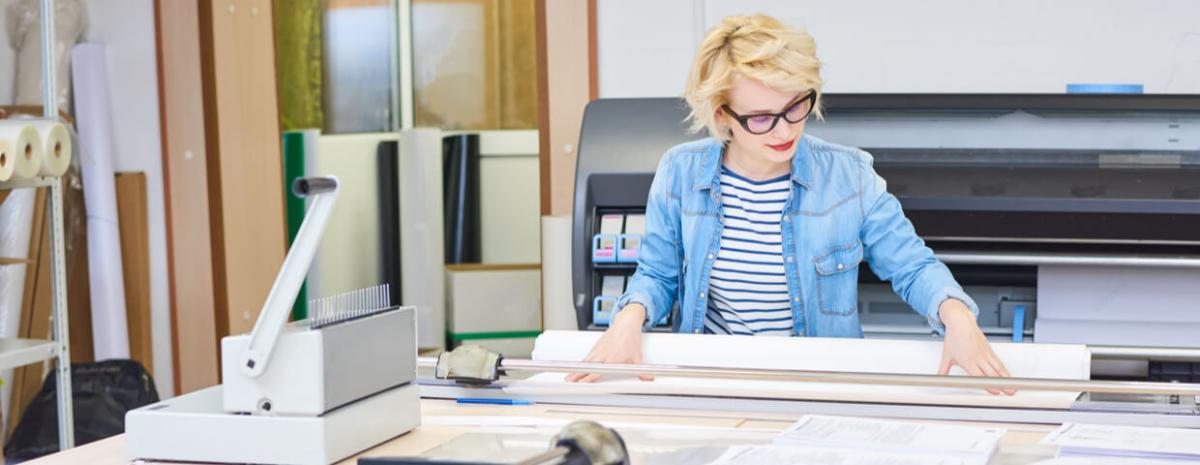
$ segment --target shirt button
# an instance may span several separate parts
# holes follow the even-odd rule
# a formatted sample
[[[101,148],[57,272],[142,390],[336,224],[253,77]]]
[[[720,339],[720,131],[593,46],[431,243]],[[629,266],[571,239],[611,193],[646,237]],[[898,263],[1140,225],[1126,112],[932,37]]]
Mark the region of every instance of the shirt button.
[[[790,215],[785,215],[784,214],[783,219],[785,222],[790,221]]]
[[[701,329],[696,329],[692,332],[694,332],[694,334],[699,334],[701,333]]]
[[[798,302],[800,301],[800,297],[798,296],[797,296],[793,298],[793,301]]]
[[[708,260],[709,258],[710,260],[714,258],[714,255],[713,254],[709,254],[708,256]]]
[[[699,295],[700,299],[704,299],[706,297],[706,293],[705,292],[701,292]]]
[[[794,261],[794,257],[792,256],[788,256],[787,258],[787,262],[792,262]]]
[[[845,269],[844,268],[844,264],[840,263],[835,267],[839,270]]]

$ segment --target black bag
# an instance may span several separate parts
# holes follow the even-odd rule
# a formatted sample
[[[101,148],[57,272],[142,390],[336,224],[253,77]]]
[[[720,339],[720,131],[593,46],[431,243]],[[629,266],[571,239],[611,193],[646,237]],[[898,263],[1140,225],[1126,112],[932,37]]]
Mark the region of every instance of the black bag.
[[[125,414],[130,410],[159,401],[154,381],[142,365],[134,360],[109,360],[96,363],[72,364],[72,390],[75,445],[81,445],[124,433]],[[6,463],[17,463],[57,452],[59,448],[56,395],[56,375],[47,376],[39,393],[24,412],[4,450]]]

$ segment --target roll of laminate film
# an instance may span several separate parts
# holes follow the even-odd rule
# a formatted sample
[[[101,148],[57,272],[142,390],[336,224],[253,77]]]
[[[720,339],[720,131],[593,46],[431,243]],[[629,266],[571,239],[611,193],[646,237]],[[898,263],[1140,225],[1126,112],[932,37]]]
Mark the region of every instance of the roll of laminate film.
[[[399,164],[399,149],[397,140],[388,140],[379,142],[376,148],[380,227],[379,225],[380,251],[384,281],[389,284],[390,302],[402,302],[402,279],[400,249]]]
[[[480,149],[479,134],[458,134],[445,137],[443,141],[444,161],[444,194],[445,260],[447,264],[476,263],[482,262],[480,195]]]
[[[13,177],[18,178],[29,178],[37,176],[40,170],[43,153],[41,140],[37,131],[27,120],[5,120],[0,122],[0,140],[8,141],[13,146],[12,150],[15,154]]]
[[[37,120],[30,123],[37,131],[43,150],[42,162],[38,174],[44,176],[61,176],[66,172],[70,165],[73,154],[73,147],[71,134],[67,127],[60,123],[47,120]]]
[[[113,166],[113,145],[104,47],[97,44],[79,44],[73,50],[75,106],[80,143],[79,149],[87,218],[87,236],[93,337],[96,361],[129,358],[129,348],[120,241]]]
[[[423,348],[444,348],[446,335],[445,314],[445,281],[442,180],[442,135],[439,129],[415,129],[401,132],[399,144],[401,273],[403,305],[416,305],[418,312],[418,347]]]
[[[13,176],[15,169],[15,156],[11,142],[7,140],[0,139],[0,183],[8,180]]]

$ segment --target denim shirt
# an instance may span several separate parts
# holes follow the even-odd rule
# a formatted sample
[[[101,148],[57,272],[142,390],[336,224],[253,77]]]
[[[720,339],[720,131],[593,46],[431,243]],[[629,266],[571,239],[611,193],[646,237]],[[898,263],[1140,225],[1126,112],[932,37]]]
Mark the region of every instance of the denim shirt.
[[[977,304],[959,287],[946,266],[937,260],[905,216],[897,199],[886,191],[886,182],[873,170],[873,158],[866,151],[832,144],[806,134],[798,141],[792,164],[792,185],[782,219],[782,244],[795,336],[862,337],[857,301],[859,265],[865,260],[880,279],[890,282],[895,292],[938,332],[945,331],[937,313],[940,304],[949,297],[962,301],[977,316]],[[719,176],[724,147],[720,140],[710,138],[674,146],[662,156],[647,199],[646,232],[639,254],[638,266],[616,308],[639,302],[647,309],[647,325],[664,320],[678,298],[680,304],[676,331],[701,333],[708,304],[709,278],[719,247],[723,218]]]

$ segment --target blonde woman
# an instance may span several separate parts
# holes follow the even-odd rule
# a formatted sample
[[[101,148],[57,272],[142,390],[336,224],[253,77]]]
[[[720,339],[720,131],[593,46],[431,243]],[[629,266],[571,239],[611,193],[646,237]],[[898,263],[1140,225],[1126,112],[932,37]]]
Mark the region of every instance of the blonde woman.
[[[945,337],[940,372],[946,374],[954,364],[975,376],[1009,376],[976,323],[977,307],[916,233],[895,197],[887,192],[884,180],[873,171],[871,155],[804,134],[806,119],[821,116],[821,66],[812,37],[766,16],[729,17],[712,29],[700,47],[687,81],[685,96],[690,107],[693,130],[706,129],[711,137],[673,147],[661,158],[647,201],[646,233],[637,270],[618,303],[619,313],[585,360],[606,363],[641,363],[641,331],[646,322],[660,319],[679,299],[679,331],[692,333],[779,336],[863,337],[857,314],[857,282],[859,263],[865,259],[880,278],[891,283],[896,293]],[[568,376],[569,381],[595,381],[599,375],[579,373]]]

